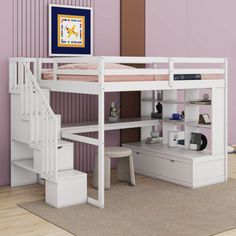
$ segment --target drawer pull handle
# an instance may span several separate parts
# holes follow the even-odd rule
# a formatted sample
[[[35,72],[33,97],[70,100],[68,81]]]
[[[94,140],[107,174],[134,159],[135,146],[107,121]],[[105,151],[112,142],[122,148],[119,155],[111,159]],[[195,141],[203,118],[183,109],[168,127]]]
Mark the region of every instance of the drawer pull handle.
[[[170,160],[171,162],[175,162],[175,160]]]
[[[58,146],[57,150],[58,149],[60,149],[64,146]]]
[[[137,155],[141,154],[139,153],[141,152],[136,152]]]

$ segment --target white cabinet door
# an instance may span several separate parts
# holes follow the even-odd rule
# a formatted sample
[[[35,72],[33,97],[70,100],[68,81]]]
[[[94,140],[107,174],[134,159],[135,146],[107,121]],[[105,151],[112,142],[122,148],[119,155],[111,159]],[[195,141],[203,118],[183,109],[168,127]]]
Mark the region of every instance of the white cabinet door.
[[[154,173],[155,161],[153,156],[147,154],[137,150],[133,150],[134,164],[135,171],[138,173],[144,174],[149,176],[153,176]]]

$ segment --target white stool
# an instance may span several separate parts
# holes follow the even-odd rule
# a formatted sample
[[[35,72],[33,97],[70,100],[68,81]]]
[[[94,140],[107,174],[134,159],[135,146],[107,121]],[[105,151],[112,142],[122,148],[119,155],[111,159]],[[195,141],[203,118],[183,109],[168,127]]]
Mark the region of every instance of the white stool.
[[[105,189],[109,189],[110,187],[110,178],[111,158],[116,158],[117,160],[117,174],[118,180],[128,182],[133,186],[135,185],[135,178],[133,161],[132,150],[128,148],[124,147],[106,147],[105,150],[105,157],[104,161],[105,165],[104,172],[105,172],[104,181]],[[95,163],[95,165],[93,175],[93,186],[94,188],[98,188],[98,158],[96,158]]]

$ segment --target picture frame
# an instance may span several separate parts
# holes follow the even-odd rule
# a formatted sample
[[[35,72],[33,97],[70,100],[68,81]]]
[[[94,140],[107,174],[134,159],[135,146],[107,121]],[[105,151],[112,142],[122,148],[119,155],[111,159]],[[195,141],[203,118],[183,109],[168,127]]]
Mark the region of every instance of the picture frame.
[[[48,23],[49,31],[49,48],[49,57],[62,56],[93,56],[93,9],[89,7],[71,6],[67,5],[49,4],[49,25]]]
[[[209,114],[200,114],[199,117],[199,124],[211,124],[211,123],[210,119]]]

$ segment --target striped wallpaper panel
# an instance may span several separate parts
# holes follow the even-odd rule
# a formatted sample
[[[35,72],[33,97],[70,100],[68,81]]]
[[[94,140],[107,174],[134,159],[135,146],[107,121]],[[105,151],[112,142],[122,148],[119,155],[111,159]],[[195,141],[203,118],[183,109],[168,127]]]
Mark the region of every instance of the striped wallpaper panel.
[[[52,3],[54,4],[58,4],[93,7],[94,11],[94,14],[96,14],[95,0],[13,0],[13,33],[14,37],[13,42],[13,56],[18,57],[48,57],[48,4]],[[52,108],[56,114],[61,114],[63,123],[91,121],[97,120],[97,97],[90,95],[73,94],[52,92],[51,95],[51,104]],[[90,172],[93,170],[95,154],[97,149],[93,146],[79,143],[75,143],[74,147],[75,157],[75,167],[81,171]],[[106,132],[106,140],[108,145],[115,145],[119,144],[119,132]],[[110,94],[107,103],[112,100],[119,102],[119,96],[116,94]],[[88,135],[94,137],[97,135],[93,133]],[[105,104],[107,108],[110,104]],[[108,109],[106,109],[106,114],[108,113]]]

